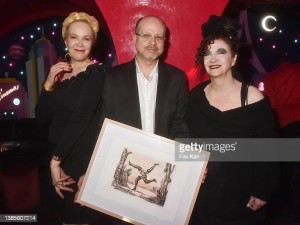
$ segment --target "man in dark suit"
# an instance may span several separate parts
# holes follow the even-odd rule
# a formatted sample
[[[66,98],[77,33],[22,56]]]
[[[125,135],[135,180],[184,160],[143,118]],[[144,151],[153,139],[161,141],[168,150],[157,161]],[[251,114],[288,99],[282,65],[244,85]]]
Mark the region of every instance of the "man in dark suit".
[[[108,71],[104,89],[104,111],[106,117],[131,126],[172,139],[179,137],[188,137],[188,130],[184,119],[188,97],[187,83],[185,73],[179,69],[160,60],[159,59],[164,50],[167,29],[165,24],[160,18],[153,16],[145,16],[137,21],[135,32],[133,39],[137,53],[135,58],[131,61],[117,66]]]
[[[166,33],[166,25],[160,18],[153,16],[147,16],[138,20],[136,24],[135,34],[133,38],[137,53],[135,58],[131,61],[114,67],[107,72],[103,94],[103,104],[102,119],[106,117],[131,126],[172,139],[188,137],[188,129],[185,120],[185,116],[188,99],[188,93],[186,77],[184,72],[173,66],[158,60],[164,50],[165,37]],[[126,224],[103,214],[103,220],[106,219],[107,224],[119,225]],[[84,176],[82,176],[78,183],[79,190],[82,184]]]

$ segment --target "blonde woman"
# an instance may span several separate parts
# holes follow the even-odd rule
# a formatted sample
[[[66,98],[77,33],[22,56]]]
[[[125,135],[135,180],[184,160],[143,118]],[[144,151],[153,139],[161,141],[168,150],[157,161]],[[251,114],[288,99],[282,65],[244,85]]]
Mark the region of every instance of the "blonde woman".
[[[50,165],[53,188],[62,201],[62,210],[61,214],[62,222],[66,224],[76,224],[89,223],[93,217],[91,214],[91,210],[74,203],[74,193],[76,193],[76,182],[81,174],[85,173],[96,139],[98,127],[97,124],[98,116],[94,114],[101,109],[101,99],[102,91],[105,75],[105,69],[103,65],[98,62],[93,62],[89,58],[92,48],[96,41],[99,28],[99,24],[95,18],[83,12],[73,12],[63,21],[62,34],[63,39],[68,51],[64,62],[59,62],[52,66],[48,76],[43,84],[43,88],[36,107],[36,117],[41,122],[51,122],[48,138],[51,143],[52,156],[50,161]]]

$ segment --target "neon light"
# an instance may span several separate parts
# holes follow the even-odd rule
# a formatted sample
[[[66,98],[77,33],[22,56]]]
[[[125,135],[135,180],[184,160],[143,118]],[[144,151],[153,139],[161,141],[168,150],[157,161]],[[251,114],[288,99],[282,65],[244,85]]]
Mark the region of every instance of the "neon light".
[[[258,88],[262,93],[264,90],[264,82],[259,82],[258,87]]]
[[[2,94],[2,88],[0,91],[0,101],[4,98],[8,96],[12,93],[18,90],[19,89],[19,85],[17,85],[13,86],[13,87]]]

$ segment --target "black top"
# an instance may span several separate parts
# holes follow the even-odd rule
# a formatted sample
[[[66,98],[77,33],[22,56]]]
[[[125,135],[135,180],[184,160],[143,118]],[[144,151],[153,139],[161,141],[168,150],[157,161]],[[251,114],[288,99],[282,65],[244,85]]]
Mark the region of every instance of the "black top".
[[[90,151],[89,154],[78,153],[76,159],[77,157],[81,163],[80,155],[87,160],[89,160],[92,149],[88,149],[86,144],[94,141],[95,137],[90,136],[86,134],[87,132],[91,134],[93,133],[91,128],[87,129],[90,123],[94,126],[91,122],[93,116],[96,111],[98,104],[101,104],[101,98],[105,75],[105,69],[103,65],[97,64],[93,64],[88,66],[86,70],[71,78],[56,83],[54,91],[49,92],[44,90],[42,90],[40,97],[36,106],[36,117],[41,122],[51,121],[51,123],[48,137],[49,141],[56,146],[52,153],[62,159],[62,165],[69,160],[67,158],[72,156],[73,152],[77,149],[80,151]],[[82,146],[81,150],[78,148]]]
[[[267,201],[274,190],[276,186],[277,168],[274,164],[266,163],[242,162],[208,162],[208,174],[204,184],[201,187],[194,210],[201,215],[208,215],[212,217],[217,217],[231,219],[245,218],[252,215],[253,211],[246,207],[251,195],[260,199]],[[210,82],[210,80],[199,85],[192,90],[190,94],[188,113],[188,122],[191,138],[244,138],[267,137],[274,137],[275,125],[270,104],[266,98],[252,104],[247,105],[247,86],[242,84],[241,97],[241,107],[225,111],[222,111],[210,105],[206,97],[204,89]]]

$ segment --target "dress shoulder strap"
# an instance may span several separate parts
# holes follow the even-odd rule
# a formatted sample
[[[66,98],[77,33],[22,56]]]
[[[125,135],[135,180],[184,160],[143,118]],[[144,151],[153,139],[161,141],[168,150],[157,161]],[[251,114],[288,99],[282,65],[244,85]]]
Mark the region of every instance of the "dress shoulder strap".
[[[241,106],[244,107],[246,105],[248,105],[248,87],[249,87],[246,83],[242,83],[241,90]]]

